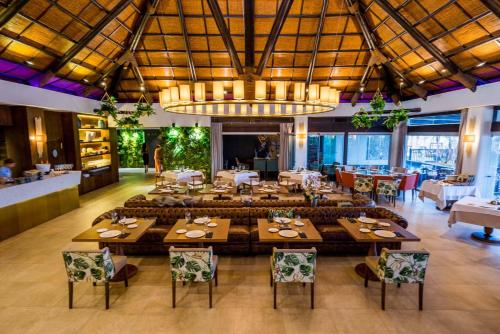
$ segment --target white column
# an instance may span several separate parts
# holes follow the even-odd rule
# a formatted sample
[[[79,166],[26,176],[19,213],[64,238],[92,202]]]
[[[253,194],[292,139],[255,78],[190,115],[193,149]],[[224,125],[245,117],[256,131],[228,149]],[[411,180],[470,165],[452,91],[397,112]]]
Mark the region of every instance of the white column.
[[[493,106],[485,107],[472,107],[468,108],[467,124],[466,135],[474,135],[474,141],[464,143],[464,158],[462,168],[462,173],[467,174],[471,174],[476,176],[476,185],[483,196],[487,196],[491,194],[494,186],[494,178],[488,177],[491,173],[488,169],[491,152],[491,127],[493,115]]]
[[[295,146],[295,166],[289,166],[294,167],[298,166],[303,167],[307,167],[307,145],[308,123],[308,116],[296,116],[294,120]]]

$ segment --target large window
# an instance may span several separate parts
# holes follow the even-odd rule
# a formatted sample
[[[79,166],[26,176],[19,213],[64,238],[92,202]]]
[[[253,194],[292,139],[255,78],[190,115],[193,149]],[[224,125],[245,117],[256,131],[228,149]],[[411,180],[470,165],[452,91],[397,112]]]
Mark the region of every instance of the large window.
[[[324,165],[342,164],[343,156],[344,134],[327,134],[323,135],[308,135],[308,169],[320,169]]]
[[[387,134],[349,134],[348,138],[347,159],[347,164],[351,166],[361,167],[374,166],[378,166],[384,168],[388,168],[389,162],[390,144],[391,136]]]
[[[457,135],[440,135],[436,134],[423,135],[410,135],[407,137],[406,154],[406,168],[418,170],[430,177],[444,178],[446,175],[454,173],[459,139]]]
[[[491,147],[492,147],[490,158],[489,171],[490,175],[493,176],[494,180],[493,195],[497,197],[500,196],[500,134],[492,136],[492,143]],[[488,197],[492,194],[490,193],[488,194],[484,194]]]

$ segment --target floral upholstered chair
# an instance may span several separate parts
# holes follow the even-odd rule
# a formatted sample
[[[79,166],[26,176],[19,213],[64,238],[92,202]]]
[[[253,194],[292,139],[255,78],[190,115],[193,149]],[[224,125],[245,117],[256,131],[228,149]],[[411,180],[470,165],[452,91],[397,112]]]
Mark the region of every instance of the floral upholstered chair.
[[[382,284],[381,303],[382,310],[385,310],[385,296],[386,284],[397,284],[398,288],[403,283],[414,284],[419,283],[419,310],[423,309],[423,290],[426,271],[430,254],[427,250],[406,251],[400,250],[390,250],[383,248],[380,257],[372,256],[366,257],[365,261],[366,265],[365,278],[365,287],[368,287],[368,270],[371,270],[380,280]]]
[[[398,196],[398,192],[400,180],[379,180],[377,184],[376,193],[376,200],[378,201],[380,195],[382,195],[389,199],[389,201],[393,203],[394,207],[396,203],[396,197]]]
[[[373,182],[372,178],[358,177],[356,177],[354,184],[354,191],[358,193],[372,193],[373,189]]]
[[[270,283],[274,288],[274,308],[276,308],[277,294],[277,283],[303,283],[304,287],[306,283],[311,283],[311,308],[314,308],[314,286],[316,267],[316,261],[317,253],[314,247],[310,249],[281,249],[273,248],[273,253],[271,257]]]
[[[69,308],[73,308],[73,286],[74,282],[83,281],[91,281],[95,285],[98,283],[105,283],[106,310],[109,308],[109,281],[113,278],[123,269],[123,275],[126,287],[128,286],[127,271],[127,258],[124,256],[111,256],[109,249],[106,247],[100,250],[92,250],[88,251],[76,250],[71,250],[63,251],[63,257],[68,277],[69,297]]]
[[[204,248],[180,248],[170,247],[169,251],[170,257],[170,263],[172,278],[172,307],[175,308],[176,304],[176,282],[179,281],[183,282],[183,286],[187,282],[209,282],[209,307],[212,308],[212,280],[215,279],[215,286],[217,286],[217,267],[218,257],[213,254],[212,247]]]

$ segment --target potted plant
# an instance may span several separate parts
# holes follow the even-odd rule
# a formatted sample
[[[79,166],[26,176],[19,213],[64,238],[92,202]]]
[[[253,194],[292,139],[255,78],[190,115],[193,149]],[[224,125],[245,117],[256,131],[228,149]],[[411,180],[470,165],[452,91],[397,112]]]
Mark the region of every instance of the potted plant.
[[[395,127],[401,122],[408,120],[408,115],[409,111],[406,109],[402,107],[398,108],[400,109],[392,110],[391,112],[384,122],[382,123],[390,130],[394,130]]]
[[[304,190],[303,194],[306,202],[306,206],[309,206],[316,207],[318,203],[319,197],[319,196],[316,191],[320,188],[321,184],[321,183],[318,177],[314,176],[311,175],[306,178],[304,185]]]
[[[115,97],[111,96],[106,92],[102,98],[100,104],[100,108],[94,110],[95,113],[100,116],[110,116],[114,119],[116,118],[118,113],[118,109],[116,105],[117,101]]]
[[[372,110],[369,114],[364,108],[360,108],[360,110],[353,115],[351,122],[353,126],[357,129],[362,128],[371,128],[373,125],[373,123],[379,120],[384,111],[385,105],[385,101],[379,89],[373,96],[370,102],[370,106]]]

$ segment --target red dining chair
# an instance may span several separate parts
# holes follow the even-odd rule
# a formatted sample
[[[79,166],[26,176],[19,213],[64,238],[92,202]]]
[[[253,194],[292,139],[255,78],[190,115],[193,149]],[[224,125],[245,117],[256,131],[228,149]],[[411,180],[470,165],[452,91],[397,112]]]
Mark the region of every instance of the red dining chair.
[[[412,202],[414,199],[414,191],[416,184],[415,180],[418,179],[418,175],[414,174],[409,174],[411,175],[404,175],[402,178],[398,190],[403,192],[403,201],[405,201],[405,195],[406,191],[411,190],[412,190]]]
[[[355,179],[356,177],[354,173],[348,172],[341,172],[342,187],[346,187],[350,189],[350,190],[352,193],[354,189],[354,185]]]
[[[337,188],[338,186],[342,186],[341,172],[339,168],[338,167],[335,169],[336,183]]]

